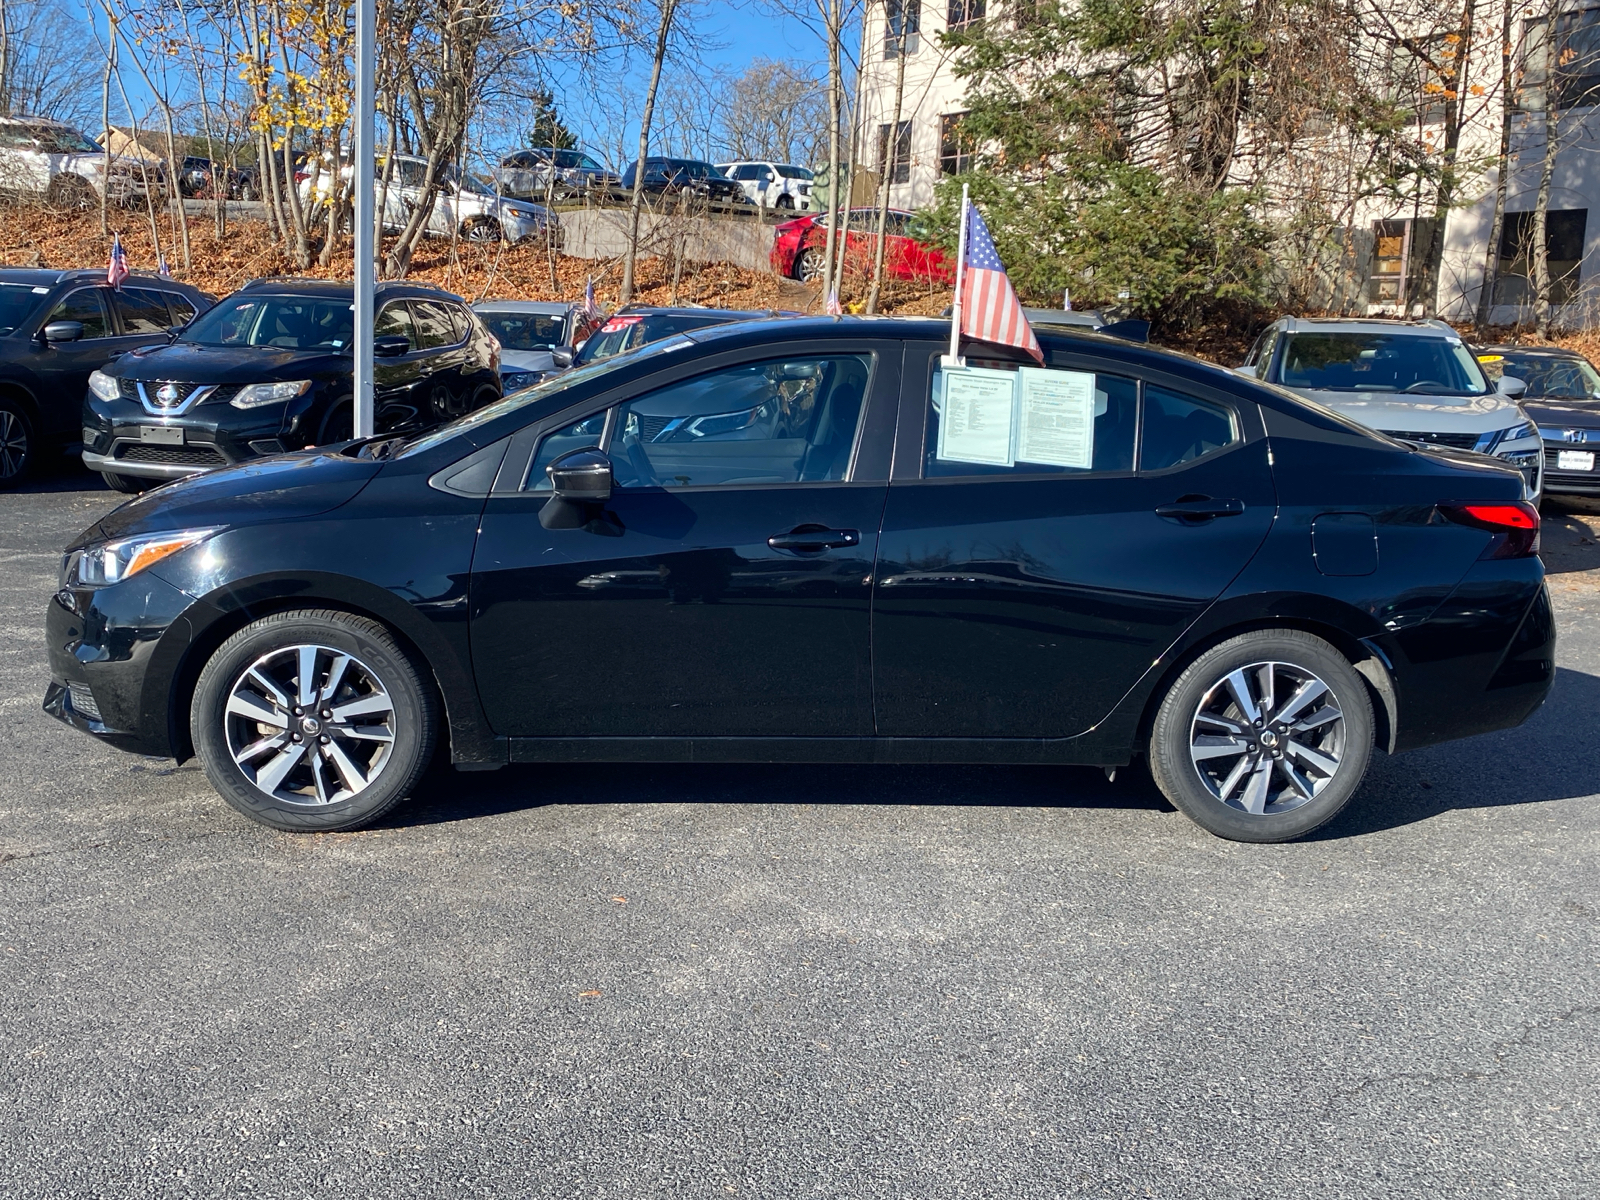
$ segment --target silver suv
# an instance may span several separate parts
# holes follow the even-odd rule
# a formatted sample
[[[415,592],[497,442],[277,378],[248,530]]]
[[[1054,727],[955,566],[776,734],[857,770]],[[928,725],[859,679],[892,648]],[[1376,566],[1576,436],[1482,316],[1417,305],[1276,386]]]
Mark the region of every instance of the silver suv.
[[[1522,470],[1529,498],[1537,502],[1542,488],[1542,447],[1537,429],[1517,403],[1526,388],[1521,380],[1507,377],[1492,385],[1457,332],[1443,322],[1297,318],[1281,318],[1262,332],[1238,372],[1288,389],[1392,437],[1421,446],[1445,446],[1495,455]]]
[[[75,127],[43,117],[0,117],[0,192],[43,199],[53,207],[86,209],[98,205],[103,192],[111,203],[130,205],[141,201],[149,193],[162,195],[162,168],[148,159],[111,154],[108,173],[106,150]]]

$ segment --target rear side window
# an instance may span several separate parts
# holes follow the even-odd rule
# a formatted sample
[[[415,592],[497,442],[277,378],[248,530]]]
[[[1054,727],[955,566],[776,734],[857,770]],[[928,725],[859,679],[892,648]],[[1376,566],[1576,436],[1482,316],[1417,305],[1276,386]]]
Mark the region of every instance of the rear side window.
[[[1239,440],[1236,423],[1230,410],[1221,405],[1197,399],[1151,384],[1145,385],[1139,464],[1141,470],[1156,470],[1179,465]]]
[[[163,293],[133,288],[126,288],[113,292],[114,302],[118,310],[124,333],[128,334],[161,333],[169,327],[171,320]]]
[[[426,301],[411,301],[419,346],[424,349],[434,349],[452,345],[458,340],[449,313],[443,305]]]
[[[197,312],[196,306],[185,296],[179,293],[165,293],[171,311],[174,324],[180,326],[185,325],[194,319]]]
[[[872,361],[869,355],[830,355],[741,364],[673,384],[619,406],[609,449],[617,486],[668,488],[835,481],[845,478],[871,376]]]

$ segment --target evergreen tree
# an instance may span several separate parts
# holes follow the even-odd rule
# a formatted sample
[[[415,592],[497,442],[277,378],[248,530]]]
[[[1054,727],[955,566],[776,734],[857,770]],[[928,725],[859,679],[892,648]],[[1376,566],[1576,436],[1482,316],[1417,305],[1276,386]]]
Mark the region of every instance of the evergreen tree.
[[[527,143],[530,147],[564,149],[577,148],[578,139],[563,122],[556,108],[553,95],[549,90],[534,92],[529,98],[533,111],[533,120],[527,136]]]

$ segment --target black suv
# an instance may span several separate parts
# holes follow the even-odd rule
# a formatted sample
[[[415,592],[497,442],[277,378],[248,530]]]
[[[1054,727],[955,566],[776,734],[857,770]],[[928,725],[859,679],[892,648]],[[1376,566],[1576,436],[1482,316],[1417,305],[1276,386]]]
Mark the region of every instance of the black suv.
[[[347,441],[353,436],[353,287],[334,281],[268,279],[252,281],[191,324],[171,343],[131,353],[90,376],[83,411],[83,460],[118,491],[138,491],[147,484],[305,447]],[[499,399],[499,346],[461,298],[437,288],[401,282],[378,284],[374,347],[376,432],[415,432]]]
[[[753,202],[747,197],[739,184],[729,179],[711,163],[700,160],[668,157],[645,157],[643,191],[656,195],[675,195],[684,191],[713,203],[753,207]],[[632,191],[639,163],[629,163],[622,177],[622,188]]]
[[[213,305],[215,299],[189,285],[161,276],[131,275],[116,292],[107,285],[105,270],[0,269],[0,490],[16,485],[47,451],[64,449],[78,440],[81,401],[90,373],[127,351],[151,345],[167,345],[171,330]]]

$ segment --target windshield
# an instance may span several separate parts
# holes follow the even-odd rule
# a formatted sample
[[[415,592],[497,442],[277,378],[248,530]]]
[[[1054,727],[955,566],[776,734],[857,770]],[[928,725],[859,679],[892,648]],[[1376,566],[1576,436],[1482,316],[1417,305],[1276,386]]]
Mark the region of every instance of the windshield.
[[[102,147],[77,130],[68,127],[50,126],[36,126],[28,128],[29,135],[37,140],[41,150],[53,153],[87,153],[100,154],[104,152]]]
[[[43,289],[37,293],[27,284],[0,284],[0,336],[13,333],[26,322],[39,306]]]
[[[179,340],[183,343],[210,346],[258,346],[305,350],[344,350],[353,337],[353,303],[347,298],[246,295],[227,298],[191,323]]]
[[[582,152],[569,150],[559,150],[554,152],[553,159],[556,166],[562,168],[579,168],[593,170],[603,170],[600,164],[587,154]]]
[[[561,346],[564,342],[565,316],[561,314],[551,314],[481,311],[477,313],[504,349],[516,351],[542,351]]]
[[[1489,364],[1492,372],[1494,366],[1500,367],[1500,374],[1524,381],[1527,385],[1526,398],[1542,398],[1588,400],[1600,399],[1600,374],[1587,360],[1548,356],[1506,354],[1496,363]]]
[[[670,164],[668,169],[677,172],[681,172],[689,178],[723,178],[721,172],[717,171],[713,165],[705,162],[690,160],[679,160]]]
[[[448,180],[455,183],[461,191],[492,196],[496,194],[494,185],[482,176],[470,171],[464,171],[452,168],[443,176]]]
[[[776,168],[777,172],[781,177],[809,181],[814,180],[814,174],[810,169],[789,165],[781,165]]]
[[[1290,334],[1277,381],[1288,387],[1312,390],[1384,392],[1413,395],[1483,395],[1491,390],[1474,357],[1454,338],[1376,333],[1315,333]]]
[[[575,364],[586,364],[615,356],[674,334],[727,321],[728,317],[710,314],[704,316],[679,314],[669,315],[622,314],[611,318],[596,332],[590,336],[575,359]]]

